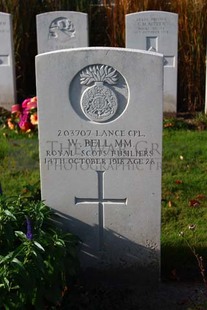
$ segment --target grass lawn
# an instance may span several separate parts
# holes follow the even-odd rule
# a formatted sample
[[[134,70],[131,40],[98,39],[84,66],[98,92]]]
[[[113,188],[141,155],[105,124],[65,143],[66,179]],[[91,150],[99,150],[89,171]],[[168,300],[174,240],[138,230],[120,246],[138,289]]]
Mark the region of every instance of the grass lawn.
[[[34,184],[38,182],[40,177],[39,172],[39,163],[38,144],[37,135],[30,138],[24,134],[17,134],[11,131],[5,130],[0,130],[0,159],[1,163],[0,168],[0,180],[3,191],[4,194],[8,196],[19,195],[26,186],[30,184]]]
[[[168,128],[163,130],[163,171],[162,194],[162,273],[168,277],[182,278],[191,277],[194,272],[199,276],[199,269],[194,255],[187,245],[186,240],[190,243],[203,258],[207,260],[207,231],[206,227],[207,217],[207,131],[201,131],[182,129],[177,130],[172,128]],[[33,185],[39,182],[38,145],[37,134],[29,138],[27,134],[17,134],[6,129],[0,129],[0,158],[1,162],[0,171],[0,180],[4,194],[8,196],[19,195],[27,185]],[[184,233],[184,238],[179,236],[180,231]]]
[[[187,276],[192,277],[191,265],[197,266],[196,259],[186,242],[189,242],[191,246],[196,248],[197,253],[207,259],[207,232],[206,228],[207,212],[207,135],[207,131],[171,130],[164,130],[163,137],[163,168],[162,191],[162,268],[168,273],[176,271],[178,277]],[[184,238],[178,235],[182,232],[184,233]]]

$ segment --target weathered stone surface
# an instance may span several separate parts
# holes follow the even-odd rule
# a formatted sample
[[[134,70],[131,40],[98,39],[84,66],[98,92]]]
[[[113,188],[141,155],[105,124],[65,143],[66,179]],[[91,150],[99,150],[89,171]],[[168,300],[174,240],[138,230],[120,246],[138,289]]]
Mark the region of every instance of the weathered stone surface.
[[[111,275],[125,269],[131,271],[131,277],[137,272],[143,275],[148,271],[148,276],[156,273],[158,279],[160,255],[160,221],[161,187],[162,125],[162,95],[163,59],[162,55],[133,50],[109,48],[84,48],[59,51],[36,56],[36,69],[39,121],[39,132],[42,198],[51,207],[58,211],[65,220],[67,227],[81,238],[82,242],[80,255],[82,267],[85,269],[89,267],[108,271]]]
[[[84,13],[68,11],[54,11],[40,14],[36,16],[37,30],[37,37],[38,53],[43,53],[56,50],[62,49],[82,47],[88,47],[88,15]]]
[[[16,98],[16,88],[14,62],[13,39],[12,22],[12,18],[10,14],[4,13],[0,13],[0,43],[1,41],[0,48],[0,106],[10,111],[12,105],[15,104]]]
[[[164,112],[177,112],[177,61],[178,39],[178,14],[160,11],[146,11],[142,12],[134,13],[126,15],[126,47],[131,48],[144,50],[162,53],[164,56]]]

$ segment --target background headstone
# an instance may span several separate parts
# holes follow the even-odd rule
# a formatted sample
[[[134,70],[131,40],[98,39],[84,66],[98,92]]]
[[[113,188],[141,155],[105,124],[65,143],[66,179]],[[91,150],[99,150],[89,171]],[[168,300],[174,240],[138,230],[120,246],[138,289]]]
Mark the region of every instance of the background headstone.
[[[134,272],[143,273],[142,279],[158,280],[160,255],[160,224],[161,178],[162,128],[162,95],[163,57],[159,54],[133,50],[109,48],[86,48],[84,49],[72,49],[38,55],[36,59],[36,70],[38,105],[39,133],[41,176],[41,187],[42,199],[51,207],[58,211],[64,218],[70,230],[79,236],[82,241],[80,257],[83,268],[92,267],[103,270],[108,270],[110,275],[114,274],[114,270],[122,271],[127,270],[126,276],[135,276]],[[132,267],[133,273],[128,272]]]
[[[88,15],[84,13],[68,11],[54,11],[36,15],[37,34],[37,38],[38,54],[61,49],[84,47],[88,47]]]
[[[126,15],[126,47],[129,48],[139,49],[162,53],[164,56],[164,112],[177,112],[177,60],[178,38],[178,14],[160,11],[146,11],[142,12],[134,13]]]
[[[16,84],[14,64],[13,38],[12,22],[12,18],[10,14],[4,13],[0,13],[0,70],[0,106],[10,111],[12,105],[16,103]]]
[[[206,46],[206,63],[205,61],[206,65],[206,73],[205,88],[205,114],[207,114],[207,43]]]

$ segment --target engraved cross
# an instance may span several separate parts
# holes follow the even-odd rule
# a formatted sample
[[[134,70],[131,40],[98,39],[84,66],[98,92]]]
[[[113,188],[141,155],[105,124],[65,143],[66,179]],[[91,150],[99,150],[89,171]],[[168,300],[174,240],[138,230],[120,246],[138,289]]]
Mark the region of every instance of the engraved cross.
[[[154,52],[158,52],[158,37],[146,37],[146,50],[149,51]],[[175,67],[175,56],[165,55],[163,55],[163,63],[165,67]]]
[[[98,198],[79,198],[75,197],[75,204],[98,204],[98,208],[99,226],[99,249],[103,251],[104,245],[104,231],[105,223],[104,212],[104,208],[105,204],[119,204],[126,205],[127,203],[127,198],[122,199],[116,198],[118,199],[110,198],[104,198],[104,171],[95,171],[97,172],[98,180]]]

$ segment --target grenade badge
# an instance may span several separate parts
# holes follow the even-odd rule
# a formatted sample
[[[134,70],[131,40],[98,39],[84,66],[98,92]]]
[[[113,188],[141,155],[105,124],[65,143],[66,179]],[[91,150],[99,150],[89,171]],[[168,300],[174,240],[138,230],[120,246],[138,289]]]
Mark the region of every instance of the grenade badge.
[[[117,97],[111,85],[116,84],[118,80],[117,71],[110,66],[104,65],[92,65],[83,70],[80,74],[80,84],[88,86],[82,94],[80,102],[81,108],[84,114],[89,120],[97,122],[103,122],[111,119],[115,114],[117,110],[118,106],[118,102]],[[93,83],[92,87],[90,85]]]

